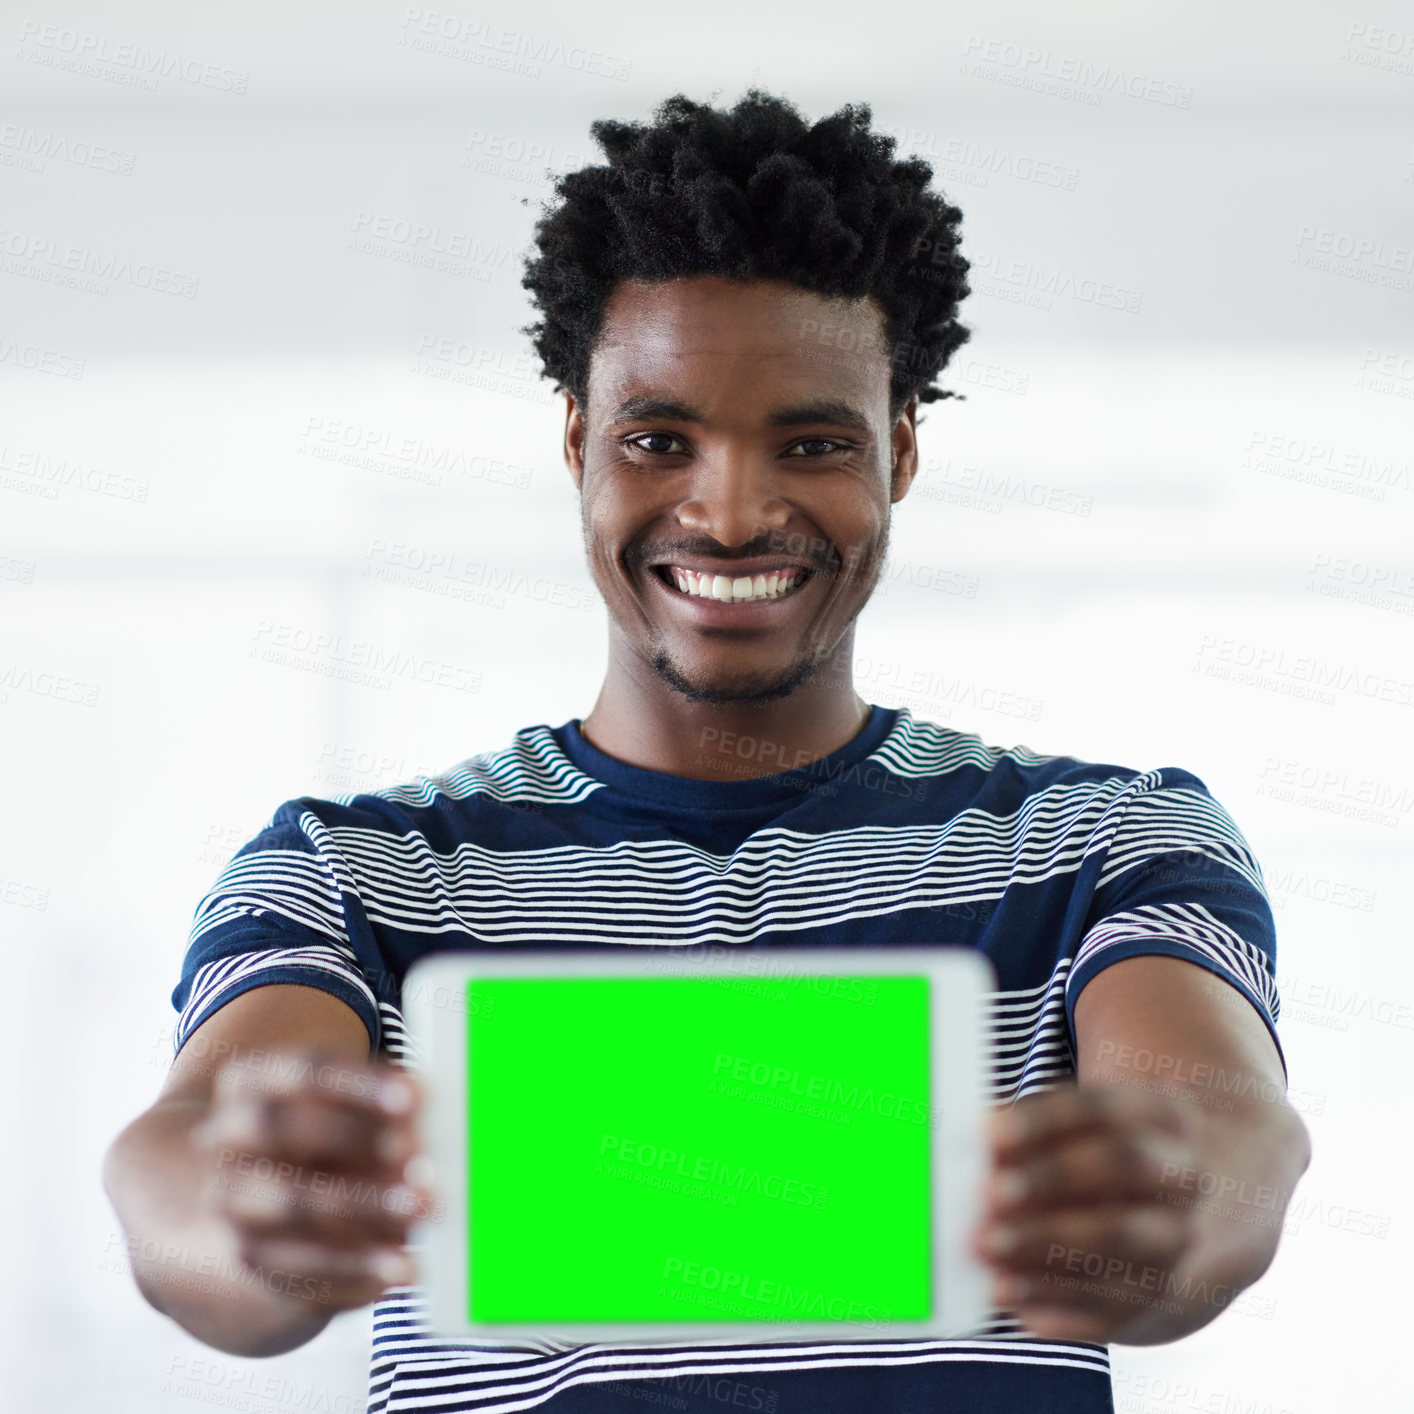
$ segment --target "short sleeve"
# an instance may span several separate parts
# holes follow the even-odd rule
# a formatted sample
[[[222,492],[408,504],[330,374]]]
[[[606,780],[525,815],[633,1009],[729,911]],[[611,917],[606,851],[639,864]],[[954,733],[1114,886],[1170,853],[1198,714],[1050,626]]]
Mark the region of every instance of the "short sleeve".
[[[264,829],[238,851],[196,908],[179,982],[170,998],[179,1015],[173,1033],[174,1056],[193,1032],[215,1011],[244,992],[271,983],[295,983],[315,987],[341,999],[354,1009],[368,1029],[371,1051],[381,1043],[380,1013],[376,993],[349,940],[348,897],[354,883],[320,842],[329,840],[327,829],[305,801],[295,800],[280,805]]]
[[[1266,1024],[1285,1069],[1285,1058],[1275,1026],[1279,1015],[1274,917],[1260,866],[1236,822],[1195,775],[1169,766],[1142,776],[1110,839],[1083,934],[1065,986],[1068,1030],[1074,1046],[1074,1007],[1081,990],[1099,971],[1123,959],[1143,955],[1165,955],[1188,960],[1219,976],[1247,998]]]

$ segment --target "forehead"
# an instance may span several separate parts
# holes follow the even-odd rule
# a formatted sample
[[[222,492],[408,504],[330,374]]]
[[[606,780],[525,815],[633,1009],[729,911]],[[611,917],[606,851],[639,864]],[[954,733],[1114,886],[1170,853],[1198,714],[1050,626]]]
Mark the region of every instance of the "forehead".
[[[611,294],[590,364],[591,401],[598,404],[644,382],[683,390],[705,379],[763,391],[768,385],[827,390],[865,400],[888,395],[890,368],[882,310],[872,298],[827,297],[785,282],[762,280],[743,282],[700,276],[670,281],[622,281]]]

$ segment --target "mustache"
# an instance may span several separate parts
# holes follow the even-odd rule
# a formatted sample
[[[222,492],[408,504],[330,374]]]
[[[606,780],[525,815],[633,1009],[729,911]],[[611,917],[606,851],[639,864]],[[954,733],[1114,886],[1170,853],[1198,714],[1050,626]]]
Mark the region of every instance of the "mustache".
[[[632,570],[677,559],[706,559],[729,563],[778,556],[808,565],[811,569],[827,573],[836,571],[843,563],[833,545],[820,537],[772,534],[731,550],[715,542],[680,541],[649,547],[637,547],[626,552],[624,559]]]

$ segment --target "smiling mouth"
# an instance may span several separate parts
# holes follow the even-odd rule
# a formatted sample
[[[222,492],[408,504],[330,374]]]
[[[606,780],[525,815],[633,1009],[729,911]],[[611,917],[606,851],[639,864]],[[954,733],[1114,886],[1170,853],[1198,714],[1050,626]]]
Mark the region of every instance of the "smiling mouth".
[[[798,567],[747,576],[709,575],[671,565],[652,566],[652,572],[672,589],[686,597],[697,597],[728,604],[762,603],[777,602],[793,596],[813,575],[812,571]]]

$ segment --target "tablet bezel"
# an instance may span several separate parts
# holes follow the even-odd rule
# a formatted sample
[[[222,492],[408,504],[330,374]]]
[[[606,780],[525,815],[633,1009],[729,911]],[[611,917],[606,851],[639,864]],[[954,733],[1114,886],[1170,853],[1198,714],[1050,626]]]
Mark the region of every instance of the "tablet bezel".
[[[428,1299],[428,1326],[437,1336],[484,1342],[529,1337],[591,1341],[778,1343],[810,1339],[946,1338],[977,1334],[990,1314],[989,1272],[970,1250],[970,1236],[981,1217],[987,1161],[983,1133],[989,1086],[985,996],[995,988],[992,965],[980,951],[956,946],[735,949],[633,944],[622,951],[529,949],[512,952],[463,951],[428,954],[410,966],[403,982],[403,1017],[427,1094],[418,1135],[441,1211],[411,1226],[409,1248]],[[465,1200],[448,1199],[466,1193],[466,985],[475,978],[554,977],[614,978],[724,976],[760,979],[809,976],[928,975],[932,1112],[933,1252],[934,1315],[929,1321],[754,1321],[472,1323],[465,1320],[468,1250]]]

